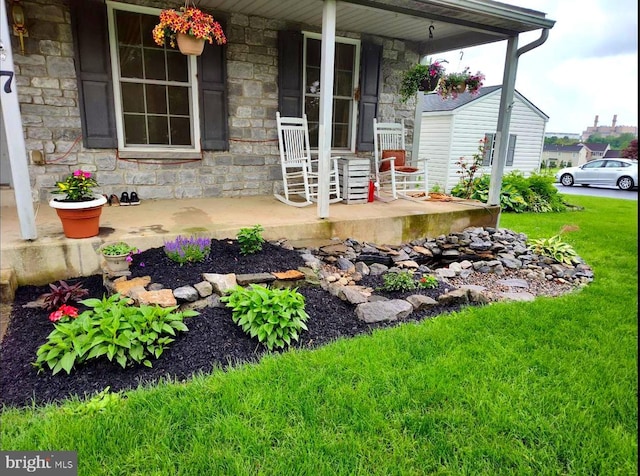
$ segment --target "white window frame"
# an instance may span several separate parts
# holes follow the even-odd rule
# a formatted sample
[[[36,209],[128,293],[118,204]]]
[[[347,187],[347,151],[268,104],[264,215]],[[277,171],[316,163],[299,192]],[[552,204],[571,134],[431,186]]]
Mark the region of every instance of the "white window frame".
[[[193,139],[193,146],[161,146],[155,145],[143,146],[139,145],[133,146],[126,146],[124,142],[125,138],[124,131],[122,103],[122,98],[120,88],[120,70],[115,23],[115,10],[121,10],[157,16],[161,13],[161,9],[123,3],[107,0],[109,39],[109,44],[112,68],[112,78],[118,146],[119,151],[126,152],[141,153],[147,155],[157,153],[161,154],[171,152],[171,157],[175,157],[181,153],[201,153],[200,120],[196,56],[188,55],[188,72],[190,95],[190,117]]]
[[[354,70],[351,101],[352,101],[352,108],[350,121],[351,125],[350,135],[351,139],[349,148],[331,148],[332,152],[341,153],[349,152],[355,153],[357,134],[357,121],[359,105],[359,100],[356,100],[353,94],[359,86],[360,61],[361,47],[361,40],[336,36],[335,43],[351,44],[355,46],[354,65]],[[303,36],[302,93],[302,106],[304,110],[306,92],[307,76],[306,72],[307,68],[307,39],[315,39],[322,42],[322,34],[308,31],[302,31]],[[317,152],[317,148],[312,148],[312,151]],[[333,125],[333,116],[332,118],[332,127]]]

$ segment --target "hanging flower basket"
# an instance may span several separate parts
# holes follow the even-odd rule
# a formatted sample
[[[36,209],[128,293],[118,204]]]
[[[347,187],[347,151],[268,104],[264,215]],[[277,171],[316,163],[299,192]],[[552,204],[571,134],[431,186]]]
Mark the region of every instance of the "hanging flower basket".
[[[171,9],[164,10],[160,13],[159,22],[153,29],[153,38],[156,44],[163,46],[168,43],[171,47],[178,47],[184,55],[200,55],[203,50],[205,41],[214,44],[222,45],[226,43],[226,37],[220,24],[210,15],[193,6],[187,6],[191,2],[187,1],[184,6],[178,11]],[[198,43],[197,47],[192,43]]]
[[[438,74],[434,76],[430,76],[426,77],[422,80],[418,89],[420,91],[427,92],[431,92],[435,90],[442,75]]]
[[[193,36],[180,33],[179,32],[176,36],[177,45],[181,53],[185,55],[192,55],[199,56],[202,54],[205,44],[205,40],[197,38]]]

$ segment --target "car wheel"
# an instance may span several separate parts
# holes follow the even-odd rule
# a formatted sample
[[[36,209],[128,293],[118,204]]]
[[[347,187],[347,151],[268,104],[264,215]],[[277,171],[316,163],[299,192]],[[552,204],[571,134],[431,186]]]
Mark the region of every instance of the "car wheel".
[[[625,176],[623,177],[622,177],[618,180],[617,185],[621,190],[631,190],[634,185],[633,180],[631,177]]]
[[[569,174],[563,174],[560,179],[560,183],[564,186],[571,186],[574,184],[574,180],[572,176]]]

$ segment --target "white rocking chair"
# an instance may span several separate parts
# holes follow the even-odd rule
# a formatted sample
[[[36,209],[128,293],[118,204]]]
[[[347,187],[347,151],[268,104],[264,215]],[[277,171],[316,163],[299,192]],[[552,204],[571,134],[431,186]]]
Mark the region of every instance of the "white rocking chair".
[[[319,176],[318,169],[318,159],[311,159],[308,124],[306,113],[302,118],[294,117],[284,117],[277,112],[277,124],[279,147],[281,162],[283,186],[283,194],[274,193],[275,198],[290,206],[303,207],[308,206],[317,201]],[[338,165],[337,157],[332,157],[329,181],[329,203],[334,203],[342,200],[340,195]],[[302,198],[302,201],[291,200],[294,196]]]
[[[411,163],[406,161],[404,119],[399,123],[380,123],[374,117],[374,152],[376,180],[378,184],[378,199],[385,201],[390,200],[380,197],[379,192],[390,192],[393,200],[400,198],[411,200],[424,200],[429,198],[428,187],[427,158],[412,159]]]

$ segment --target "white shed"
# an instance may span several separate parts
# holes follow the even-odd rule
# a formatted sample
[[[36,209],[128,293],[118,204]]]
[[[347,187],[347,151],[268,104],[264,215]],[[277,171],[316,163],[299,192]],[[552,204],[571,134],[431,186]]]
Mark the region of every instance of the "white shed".
[[[486,136],[488,145],[492,143],[497,129],[497,125],[501,90],[502,86],[485,86],[475,96],[466,92],[453,99],[443,99],[435,93],[422,95],[421,114],[416,114],[420,124],[414,125],[419,133],[418,156],[428,158],[429,187],[438,186],[440,191],[449,192],[460,181],[459,166],[455,163],[463,156],[470,165],[481,141]],[[539,170],[543,151],[545,128],[549,117],[515,90],[513,107],[511,114],[509,148],[504,174],[517,170],[527,176],[531,173]],[[490,157],[487,155],[483,164],[483,173],[491,174]]]

